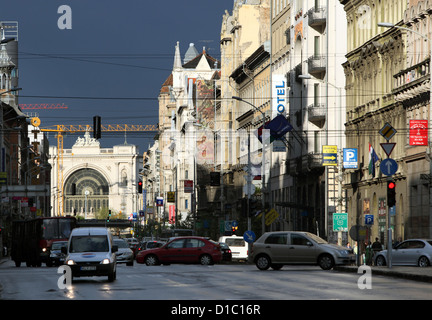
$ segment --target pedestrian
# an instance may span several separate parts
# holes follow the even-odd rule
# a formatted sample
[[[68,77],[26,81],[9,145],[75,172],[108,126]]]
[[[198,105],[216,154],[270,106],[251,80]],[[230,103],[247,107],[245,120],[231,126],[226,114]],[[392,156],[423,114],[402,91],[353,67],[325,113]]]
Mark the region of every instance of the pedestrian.
[[[373,249],[373,244],[372,246],[370,240],[367,244],[365,241],[365,253],[364,257],[365,261],[363,262],[367,265],[371,265],[372,264],[372,260],[374,252]]]
[[[394,243],[393,248],[394,248],[402,242],[402,238],[400,237],[398,237],[397,241]]]
[[[374,253],[378,252],[382,250],[382,245],[379,240],[377,236],[375,239],[375,241],[372,245],[372,248]]]
[[[358,247],[357,242],[354,242],[354,245],[353,250],[354,254],[356,254],[357,256],[358,251]]]

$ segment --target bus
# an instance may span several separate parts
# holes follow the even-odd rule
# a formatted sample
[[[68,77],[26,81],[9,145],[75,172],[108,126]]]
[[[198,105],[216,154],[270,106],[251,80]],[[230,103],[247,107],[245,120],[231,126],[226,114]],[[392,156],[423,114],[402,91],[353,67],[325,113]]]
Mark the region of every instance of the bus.
[[[29,220],[17,220],[12,222],[12,235],[11,258],[15,263],[16,267],[20,267],[21,263],[25,262],[27,267],[34,266],[40,266],[45,262],[49,267],[51,264],[50,258],[50,253],[53,242],[60,241],[67,241],[72,231],[76,226],[76,218],[68,216],[66,217],[41,217]]]

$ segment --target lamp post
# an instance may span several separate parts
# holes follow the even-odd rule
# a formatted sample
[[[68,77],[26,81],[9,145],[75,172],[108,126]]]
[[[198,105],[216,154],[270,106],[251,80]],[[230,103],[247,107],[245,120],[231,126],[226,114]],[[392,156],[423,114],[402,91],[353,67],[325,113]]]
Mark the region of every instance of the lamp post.
[[[262,209],[264,212],[265,204],[265,185],[266,187],[265,180],[266,165],[265,148],[265,140],[263,136],[262,141]],[[262,114],[263,127],[263,131],[265,128],[265,113],[264,113],[254,105],[251,103],[237,96],[232,96],[233,99],[243,102],[251,106]],[[265,231],[265,216],[266,215],[262,214],[262,233],[266,232]],[[249,211],[248,214],[248,227],[250,224],[250,220]],[[250,164],[250,150],[248,150],[249,155],[248,156],[248,161]],[[248,191],[250,194],[250,189],[248,186]],[[249,199],[248,202],[249,204]]]

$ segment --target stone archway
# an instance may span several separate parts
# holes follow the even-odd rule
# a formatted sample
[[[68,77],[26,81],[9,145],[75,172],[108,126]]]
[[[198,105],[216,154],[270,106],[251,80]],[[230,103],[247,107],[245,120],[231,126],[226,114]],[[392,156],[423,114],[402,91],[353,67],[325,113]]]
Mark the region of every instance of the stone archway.
[[[71,215],[78,214],[84,215],[83,214],[87,213],[87,217],[95,217],[95,214],[104,208],[109,209],[109,184],[102,174],[96,170],[91,168],[84,168],[78,170],[71,174],[65,182],[64,189],[64,212]],[[86,204],[86,199],[87,201],[87,207]]]

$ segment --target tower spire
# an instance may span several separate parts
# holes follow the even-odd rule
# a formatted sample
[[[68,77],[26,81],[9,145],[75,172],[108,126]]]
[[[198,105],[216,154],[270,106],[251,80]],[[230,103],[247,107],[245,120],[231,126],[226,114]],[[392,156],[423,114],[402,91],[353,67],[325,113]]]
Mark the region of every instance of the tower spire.
[[[182,67],[180,53],[179,42],[178,40],[175,48],[175,52],[174,61],[173,70],[174,70],[178,69]]]

